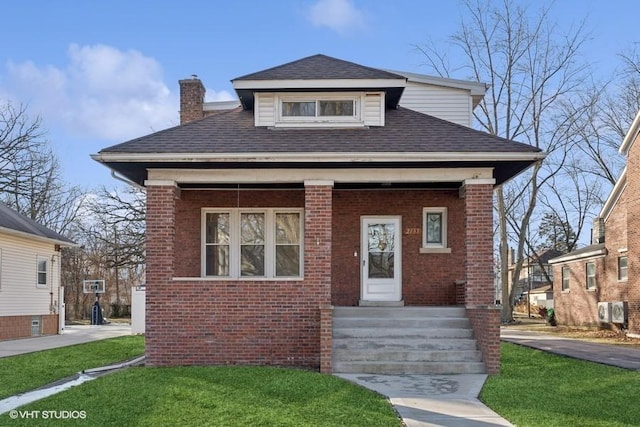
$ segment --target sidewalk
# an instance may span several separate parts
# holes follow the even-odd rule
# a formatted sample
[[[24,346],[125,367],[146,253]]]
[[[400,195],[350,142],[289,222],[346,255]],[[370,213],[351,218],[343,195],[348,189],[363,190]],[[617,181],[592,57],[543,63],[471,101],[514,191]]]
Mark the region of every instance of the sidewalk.
[[[561,355],[632,370],[640,370],[640,349],[626,346],[600,343],[594,343],[576,339],[555,336],[537,332],[514,329],[508,327],[501,327],[501,340]]]
[[[81,325],[69,325],[65,326],[64,334],[60,335],[52,335],[39,337],[0,341],[0,358],[38,351],[78,344],[120,336],[131,335],[131,326],[122,324],[108,324],[99,326]]]
[[[358,374],[335,374],[339,377],[350,381],[386,396],[402,418],[407,427],[425,427],[430,426],[453,427],[470,427],[513,426],[509,422],[490,409],[477,399],[487,376],[482,374],[426,375],[408,374],[396,375]]]

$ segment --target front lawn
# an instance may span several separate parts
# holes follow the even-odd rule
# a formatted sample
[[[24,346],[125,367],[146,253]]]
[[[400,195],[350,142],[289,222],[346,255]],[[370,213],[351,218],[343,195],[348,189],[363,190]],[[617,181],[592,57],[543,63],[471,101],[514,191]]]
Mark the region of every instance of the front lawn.
[[[0,399],[22,392],[31,390],[69,376],[86,369],[98,367],[120,362],[140,356],[144,354],[144,338],[140,336],[125,336],[121,337],[53,349],[9,357],[0,358]]]
[[[519,427],[537,426],[569,426],[592,427],[638,426],[640,421],[640,407],[637,403],[640,395],[640,372],[627,370],[556,355],[504,342],[501,347],[501,375],[489,377],[480,395],[480,399],[495,411]]]
[[[48,398],[20,408],[20,411],[67,411],[85,415],[84,419],[37,420],[21,418],[10,419],[8,413],[0,416],[0,425],[23,426],[43,425],[48,426],[94,425],[107,426],[350,426],[384,427],[401,426],[401,422],[385,397],[336,377],[303,370],[262,367],[182,367],[168,368],[136,367],[102,377]]]

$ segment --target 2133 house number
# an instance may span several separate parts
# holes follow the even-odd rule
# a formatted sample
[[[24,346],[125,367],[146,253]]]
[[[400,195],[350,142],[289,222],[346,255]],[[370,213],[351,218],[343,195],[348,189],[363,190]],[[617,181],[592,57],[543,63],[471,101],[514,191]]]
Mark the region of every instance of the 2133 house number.
[[[413,228],[405,228],[404,234],[407,235],[417,235],[421,234],[421,228],[417,227]]]

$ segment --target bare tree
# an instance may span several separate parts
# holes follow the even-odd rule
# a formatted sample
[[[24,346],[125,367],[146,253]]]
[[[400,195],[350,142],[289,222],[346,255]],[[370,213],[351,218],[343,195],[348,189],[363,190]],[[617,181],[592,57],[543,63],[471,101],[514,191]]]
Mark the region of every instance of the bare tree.
[[[85,237],[95,249],[92,254],[92,265],[99,265],[105,269],[100,272],[107,280],[107,286],[113,295],[112,309],[115,315],[119,315],[123,301],[128,300],[129,293],[122,291],[142,282],[144,275],[145,251],[145,232],[146,196],[144,192],[132,187],[128,187],[123,190],[116,190],[110,191],[103,187],[88,204],[90,220],[85,222],[82,228]]]
[[[526,142],[545,151],[550,161],[536,163],[529,171],[496,190],[496,209],[498,217],[500,268],[502,287],[502,322],[511,322],[514,298],[514,278],[518,278],[524,261],[523,255],[528,227],[535,210],[540,191],[564,165],[572,141],[568,123],[574,120],[573,115],[562,109],[560,101],[568,101],[584,84],[588,76],[588,71],[579,60],[580,50],[586,38],[583,26],[579,25],[565,34],[561,33],[551,20],[548,7],[543,6],[536,14],[511,0],[496,3],[480,0],[467,0],[464,4],[465,13],[459,30],[448,40],[448,46],[441,49],[434,43],[417,47],[424,55],[430,68],[441,75],[451,77],[453,72],[466,73],[465,77],[490,84],[486,96],[474,113],[476,125],[486,132],[514,140]],[[510,242],[515,242],[516,248],[515,270],[511,279],[508,270],[508,250]],[[452,48],[463,57],[463,63],[452,67],[445,53]]]

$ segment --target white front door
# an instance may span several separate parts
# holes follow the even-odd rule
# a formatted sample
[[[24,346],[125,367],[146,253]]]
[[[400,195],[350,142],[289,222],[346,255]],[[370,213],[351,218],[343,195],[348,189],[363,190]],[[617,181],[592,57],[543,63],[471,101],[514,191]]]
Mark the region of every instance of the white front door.
[[[397,216],[367,216],[361,218],[361,300],[366,301],[397,302],[402,300],[401,293],[401,218]]]

